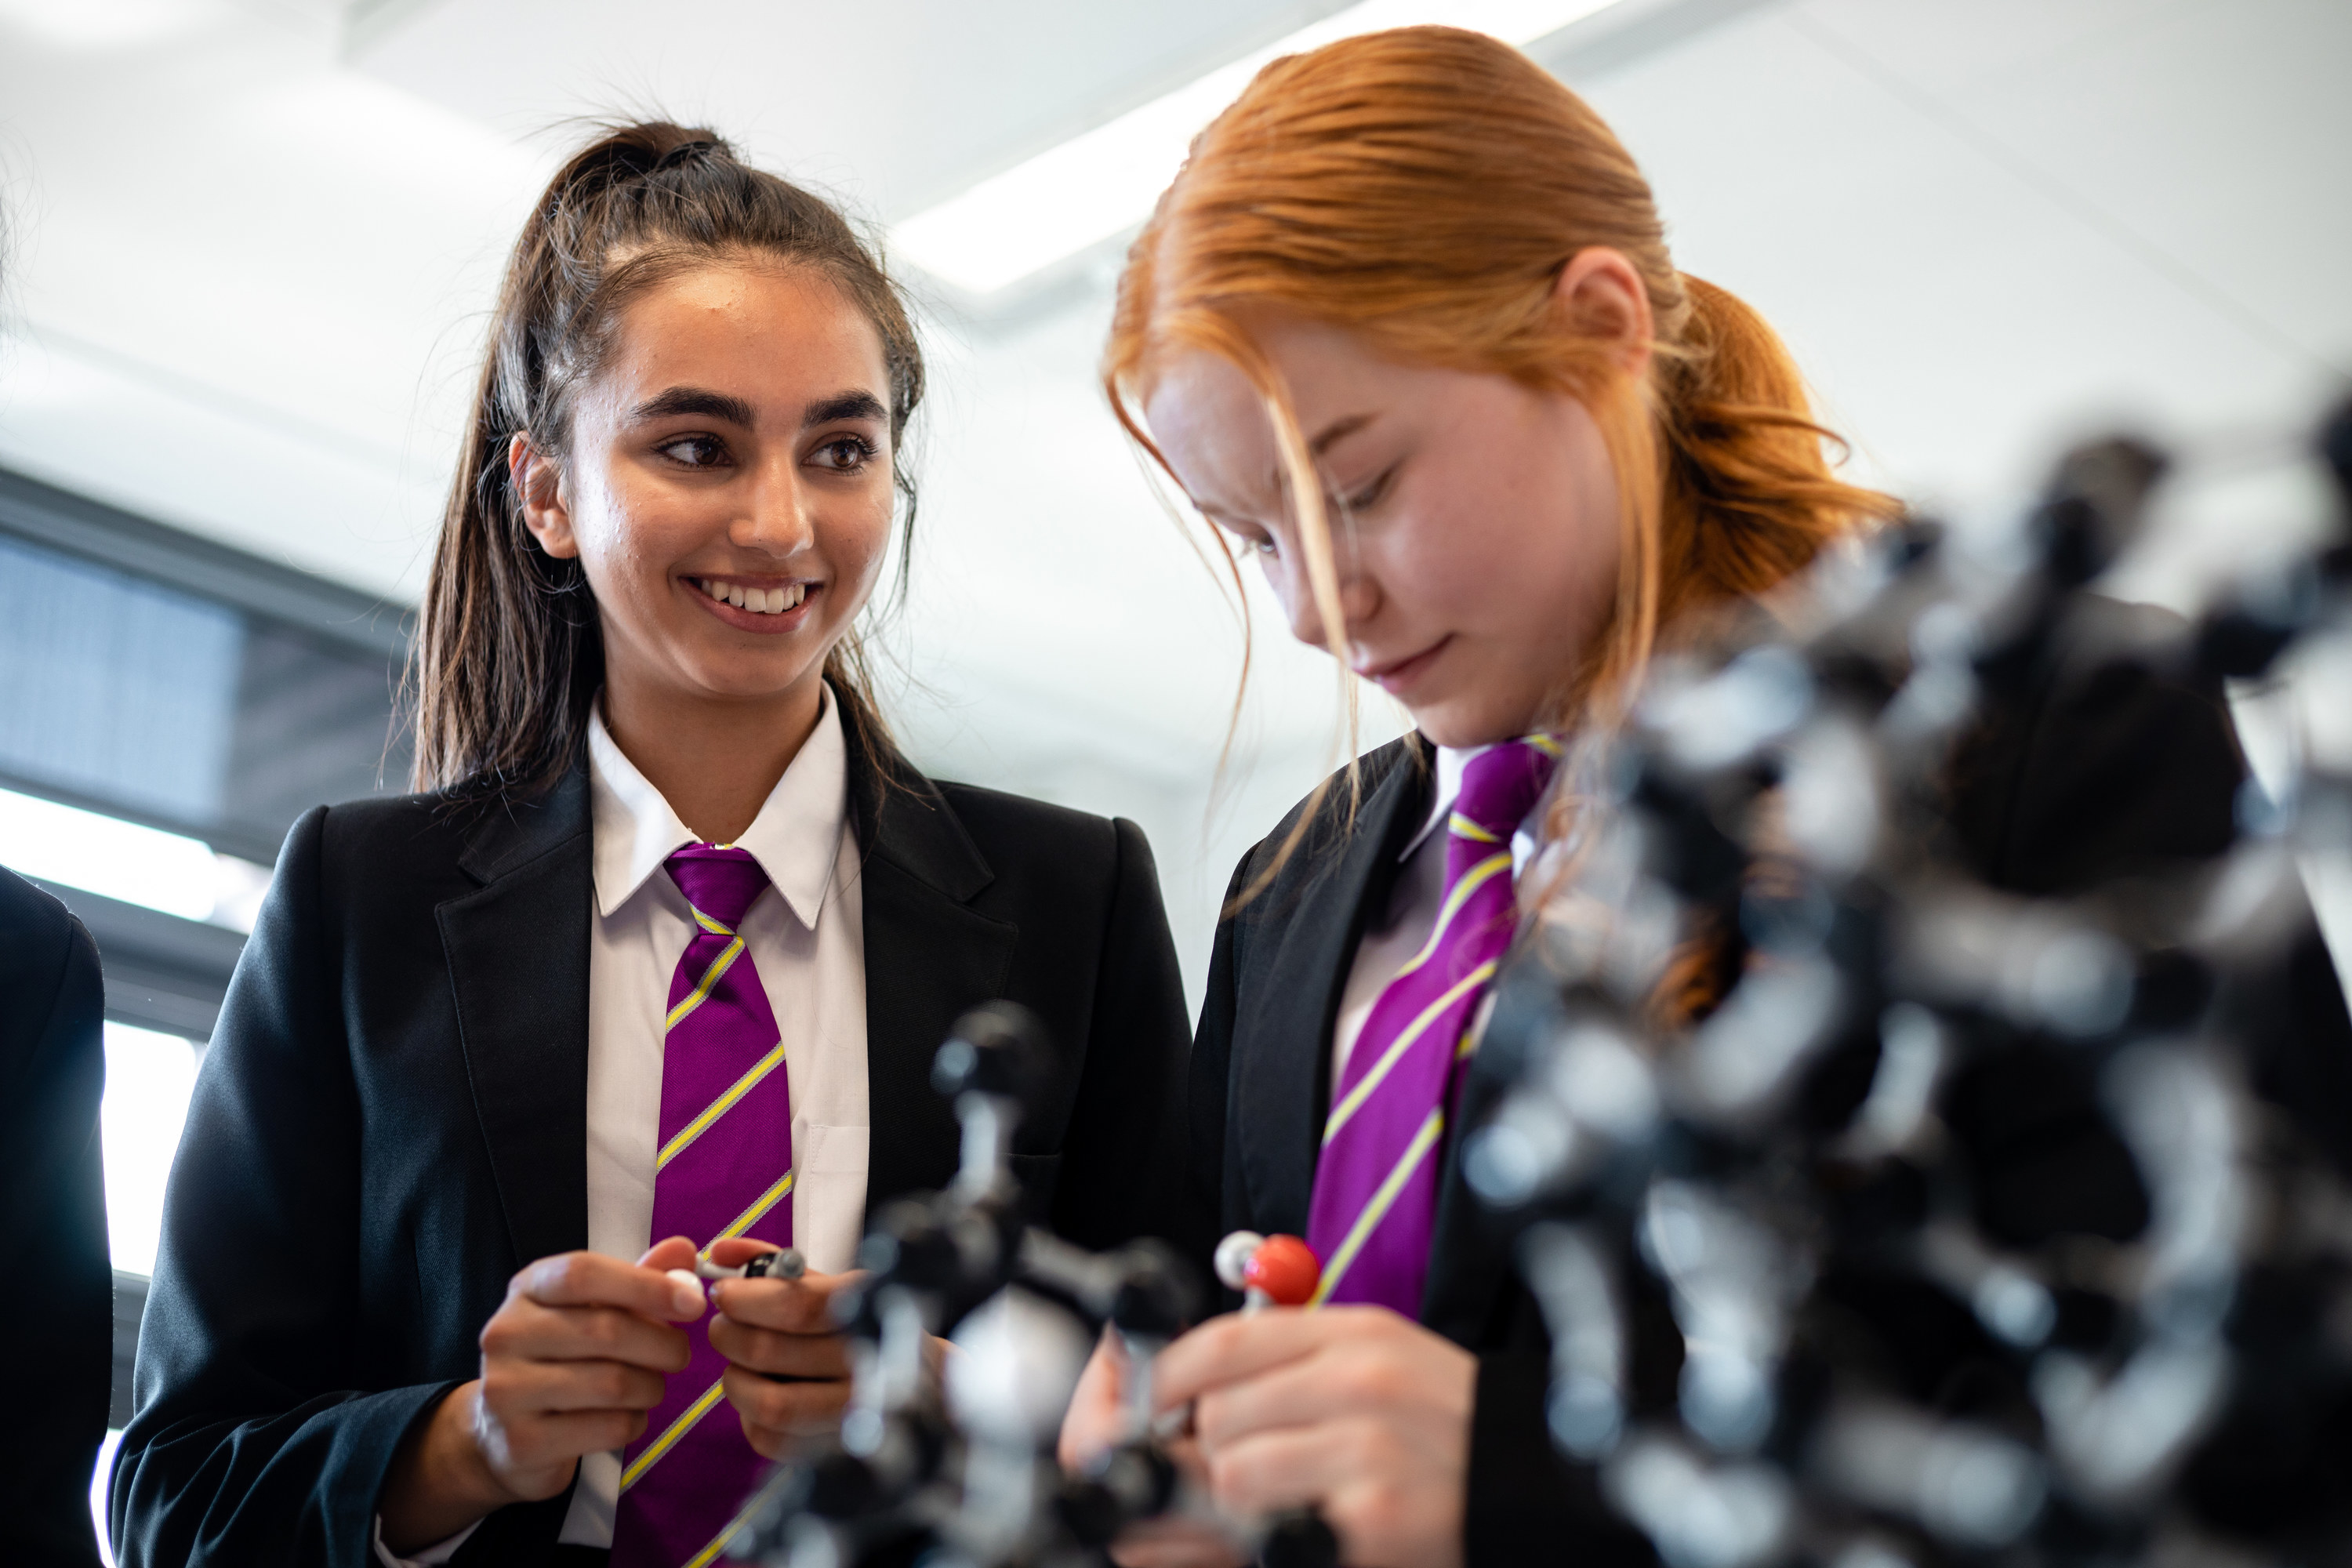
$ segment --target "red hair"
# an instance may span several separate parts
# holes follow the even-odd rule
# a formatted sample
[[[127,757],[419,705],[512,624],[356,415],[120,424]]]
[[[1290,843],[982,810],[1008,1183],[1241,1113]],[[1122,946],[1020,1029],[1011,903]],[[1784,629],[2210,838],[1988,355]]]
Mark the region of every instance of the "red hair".
[[[1769,588],[1808,563],[1829,540],[1901,509],[1892,498],[1835,479],[1796,366],[1770,327],[1732,295],[1675,268],[1649,187],[1631,156],[1588,104],[1518,51],[1475,32],[1428,26],[1361,36],[1271,63],[1205,131],[1130,249],[1101,371],[1117,417],[1165,469],[1136,409],[1157,367],[1175,353],[1207,351],[1231,362],[1250,380],[1268,409],[1298,509],[1304,567],[1335,650],[1344,636],[1322,490],[1282,384],[1244,321],[1268,311],[1348,328],[1392,358],[1482,373],[1572,395],[1595,415],[1618,479],[1624,546],[1611,621],[1580,669],[1560,672],[1560,725],[1622,700],[1664,628],[1702,609]],[[1619,251],[1641,277],[1655,328],[1648,370],[1637,378],[1621,368],[1622,335],[1563,320],[1553,287],[1571,258],[1592,246]]]

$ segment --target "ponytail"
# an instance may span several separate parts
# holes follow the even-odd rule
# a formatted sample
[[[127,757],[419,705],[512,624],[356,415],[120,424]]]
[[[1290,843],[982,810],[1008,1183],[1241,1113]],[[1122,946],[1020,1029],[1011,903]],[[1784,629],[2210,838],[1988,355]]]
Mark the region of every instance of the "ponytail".
[[[600,366],[622,306],[648,288],[696,267],[746,259],[814,268],[832,280],[877,331],[888,378],[894,480],[901,500],[899,590],[903,595],[917,495],[902,462],[904,431],[925,389],[922,358],[903,300],[872,250],[837,210],[813,194],[740,162],[728,143],[706,130],[650,121],[614,128],[577,152],[554,177],[523,229],[509,259],[421,609],[419,633],[403,686],[415,716],[415,787],[467,798],[530,799],[552,789],[582,756],[604,670],[600,621],[579,560],[548,555],[527,528],[509,475],[508,450],[518,433],[560,461],[568,454],[572,403]],[[866,649],[854,630],[830,652],[824,670],[868,761],[886,780],[896,772],[897,754],[874,700]]]
[[[1901,507],[1893,498],[1843,482],[1834,476],[1823,446],[1844,444],[1813,420],[1803,379],[1780,337],[1759,315],[1731,293],[1687,273],[1679,276],[1690,307],[1676,354],[1659,361],[1657,420],[1663,446],[1660,503],[1661,622],[1669,625],[1706,605],[1765,591],[1810,564],[1826,544],[1866,521],[1896,516]]]

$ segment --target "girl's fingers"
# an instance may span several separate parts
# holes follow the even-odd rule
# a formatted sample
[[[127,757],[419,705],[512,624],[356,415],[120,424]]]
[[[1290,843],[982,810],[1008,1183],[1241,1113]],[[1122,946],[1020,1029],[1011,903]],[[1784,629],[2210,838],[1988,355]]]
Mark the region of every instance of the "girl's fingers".
[[[614,1362],[515,1361],[490,1365],[483,1380],[483,1399],[501,1420],[509,1423],[548,1415],[593,1410],[646,1411],[658,1404],[667,1380],[659,1373]]]
[[[1153,1379],[1154,1400],[1162,1410],[1190,1403],[1207,1390],[1255,1375],[1309,1354],[1326,1343],[1346,1309],[1334,1309],[1310,1314],[1298,1310],[1276,1308],[1247,1315],[1229,1314],[1213,1319],[1175,1340],[1155,1361]]]
[[[550,1413],[608,1410],[646,1412],[660,1403],[667,1384],[664,1376],[642,1368],[612,1362],[555,1363],[548,1368],[556,1374],[546,1380],[539,1408]]]
[[[1203,1447],[1213,1452],[1256,1431],[1306,1426],[1360,1410],[1363,1403],[1346,1368],[1331,1364],[1331,1358],[1310,1355],[1279,1365],[1258,1375],[1219,1385],[1202,1394],[1194,1405],[1194,1431]]]
[[[1259,1431],[1209,1453],[1207,1468],[1211,1492],[1222,1511],[1237,1518],[1260,1518],[1318,1502],[1348,1479],[1351,1466],[1362,1463],[1360,1447],[1330,1426],[1288,1426]]]
[[[1380,1308],[1326,1309],[1310,1321],[1293,1315],[1293,1331],[1311,1322],[1315,1343],[1310,1352],[1220,1383],[1203,1392],[1194,1404],[1194,1429],[1212,1450],[1256,1430],[1369,1418],[1422,1436],[1466,1427],[1475,1379],[1475,1360],[1449,1341]]]
[[[1420,1384],[1418,1368],[1409,1354],[1410,1347],[1383,1342],[1390,1336],[1358,1333],[1342,1335],[1308,1354],[1222,1384],[1202,1394],[1194,1405],[1194,1431],[1213,1449],[1258,1429],[1302,1426],[1360,1416],[1411,1422],[1436,1413],[1439,1405]]]
[[[833,1294],[859,1276],[811,1274],[797,1279],[724,1279],[712,1285],[710,1299],[714,1309],[740,1323],[791,1333],[819,1335],[837,1334],[839,1327],[832,1314]]]
[[[740,1267],[759,1255],[782,1250],[774,1244],[748,1237],[728,1237],[711,1242],[708,1254],[712,1261],[724,1267]]]
[[[816,1334],[780,1332],[738,1321],[730,1314],[714,1317],[709,1329],[710,1344],[731,1363],[756,1372],[803,1378],[841,1378],[848,1376],[847,1340],[837,1332]]]
[[[524,1428],[509,1428],[508,1444],[516,1458],[525,1463],[543,1465],[559,1463],[589,1454],[622,1448],[643,1434],[647,1418],[643,1411],[603,1410],[543,1415]]]
[[[1234,1517],[1260,1518],[1310,1505],[1328,1505],[1334,1497],[1364,1489],[1393,1491],[1436,1470],[1382,1423],[1363,1419],[1349,1419],[1306,1426],[1266,1429],[1210,1452],[1207,1469],[1210,1487],[1218,1505]]]
[[[697,1256],[696,1244],[688,1237],[670,1237],[656,1243],[636,1260],[636,1267],[658,1272],[666,1272],[674,1268],[693,1269]]]
[[[1125,1364],[1111,1331],[1107,1331],[1088,1359],[1065,1416],[1058,1441],[1057,1458],[1065,1468],[1077,1470],[1125,1436],[1123,1400]]]
[[[1459,1563],[1462,1499],[1460,1480],[1410,1449],[1397,1432],[1377,1421],[1352,1419],[1260,1432],[1217,1451],[1210,1461],[1211,1489],[1219,1507],[1234,1517],[1264,1519],[1308,1505],[1318,1509],[1339,1540],[1341,1562],[1380,1568],[1381,1564]]]
[[[674,1279],[664,1271],[634,1266],[595,1252],[577,1251],[539,1259],[518,1273],[510,1289],[510,1299],[520,1296],[544,1306],[608,1306],[620,1308],[656,1321],[682,1321],[698,1319],[705,1308],[700,1282]]]
[[[1108,1553],[1118,1568],[1244,1568],[1245,1560],[1224,1535],[1197,1521],[1182,1520],[1155,1520],[1138,1525],[1122,1533]]]
[[[690,1357],[690,1343],[681,1330],[612,1307],[551,1308],[527,1300],[511,1302],[492,1318],[479,1338],[487,1358],[556,1363],[601,1361],[623,1363],[664,1373],[683,1370]]]
[[[774,1458],[790,1440],[813,1431],[828,1430],[836,1425],[851,1392],[847,1380],[779,1384],[740,1367],[730,1365],[721,1376],[727,1394],[754,1450]]]

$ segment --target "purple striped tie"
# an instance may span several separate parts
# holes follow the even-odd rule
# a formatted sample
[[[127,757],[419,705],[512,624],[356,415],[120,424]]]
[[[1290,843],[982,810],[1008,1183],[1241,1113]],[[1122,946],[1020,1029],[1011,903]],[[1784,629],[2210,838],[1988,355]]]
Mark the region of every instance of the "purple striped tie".
[[[1324,1267],[1312,1305],[1355,1302],[1384,1305],[1410,1319],[1418,1318],[1434,1221],[1442,1142],[1477,1008],[1516,931],[1511,838],[1551,777],[1560,753],[1557,742],[1540,734],[1494,747],[1469,760],[1449,819],[1444,897],[1429,939],[1378,994],[1336,1084],[1312,1189],[1307,1240]]]
[[[666,869],[690,904],[698,928],[674,972],[667,1020],[651,1237],[689,1237],[704,1248],[720,1237],[747,1236],[787,1247],[792,1241],[791,1108],[784,1053],[771,1004],[737,929],[769,879],[748,851],[696,844],[672,854]],[[672,1376],[641,1437],[626,1448],[614,1535],[612,1568],[705,1568],[719,1553],[763,1465],[725,1400],[720,1377],[727,1363],[708,1342],[707,1318],[687,1327],[693,1347],[688,1369]]]

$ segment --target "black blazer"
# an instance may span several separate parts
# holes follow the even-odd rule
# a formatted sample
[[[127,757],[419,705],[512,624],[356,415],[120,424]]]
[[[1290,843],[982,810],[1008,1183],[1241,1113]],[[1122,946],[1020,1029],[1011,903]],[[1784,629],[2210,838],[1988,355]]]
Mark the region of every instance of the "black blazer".
[[[1363,803],[1349,824],[1344,781],[1336,779],[1297,852],[1257,898],[1219,928],[1192,1063],[1186,1243],[1202,1260],[1230,1229],[1304,1234],[1328,1087],[1328,1044],[1345,980],[1367,920],[1390,897],[1402,847],[1427,814],[1432,785],[1418,738],[1407,736],[1362,758]],[[1995,887],[2042,897],[2074,892],[2112,877],[2210,858],[2231,845],[2243,764],[2220,689],[2132,667],[2058,674],[1982,723],[1953,759],[1949,820],[1977,873]],[[1421,1321],[1481,1358],[1471,1440],[1465,1545],[1472,1568],[1570,1552],[1587,1564],[1650,1564],[1651,1547],[1600,1500],[1591,1470],[1557,1458],[1543,1418],[1550,1346],[1538,1310],[1461,1178],[1458,1144],[1449,1139]],[[2327,949],[2308,921],[2260,991],[2270,1014],[2248,1048],[2254,1081],[2352,1175],[2352,1026]],[[2053,1152],[2052,1164],[2026,1174],[2095,1191],[2107,1145],[2087,1086],[2035,1084],[2017,1125],[1988,1127],[1983,1135]],[[1459,1124],[1475,1125],[1503,1092],[1492,1053],[1480,1053],[1464,1081]],[[1303,804],[1236,868],[1232,890],[1249,887],[1291,832]],[[1672,1405],[1674,1366],[1644,1362],[1637,1322],[1633,1379]],[[1633,1312],[1674,1335],[1662,1300],[1629,1303]],[[2151,615],[2104,601],[2095,613],[2121,621]]]
[[[456,812],[429,795],[313,809],[291,830],[255,931],[228,991],[173,1173],[163,1241],[137,1357],[137,1403],[113,1479],[110,1519],[124,1568],[191,1563],[367,1565],[381,1483],[404,1433],[451,1387],[478,1372],[478,1333],[525,1262],[587,1246],[585,1111],[592,883],[590,811],[584,764],[540,805]],[[1044,1110],[1020,1127],[1015,1157],[1031,1203],[1069,1238],[1090,1247],[1164,1232],[1181,1150],[1185,1018],[1177,964],[1147,843],[1136,826],[900,771],[886,784],[851,736],[850,794],[863,876],[871,1132],[867,1205],[948,1184],[958,1165],[958,1127],[928,1079],[933,1055],[958,1014],[987,998],[1012,997],[1041,1015],[1060,1056]],[[493,1514],[457,1554],[460,1563],[549,1562],[570,1494]]]
[[[99,1120],[104,1077],[101,979],[98,952],[89,934],[58,900],[0,869],[0,1253],[16,1265],[0,1324],[14,1352],[7,1425],[0,1439],[0,1560],[29,1568],[91,1568],[99,1560],[87,1501],[89,1479],[107,1426],[111,1365],[111,1287]]]

